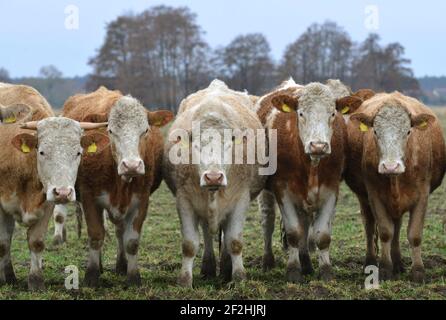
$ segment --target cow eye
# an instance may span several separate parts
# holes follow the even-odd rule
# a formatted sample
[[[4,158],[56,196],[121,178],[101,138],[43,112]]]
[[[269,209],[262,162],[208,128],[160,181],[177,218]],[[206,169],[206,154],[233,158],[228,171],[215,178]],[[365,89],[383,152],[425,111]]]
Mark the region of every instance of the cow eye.
[[[112,134],[112,130],[108,129],[110,130],[108,130],[109,134]]]
[[[301,112],[299,112],[299,116],[302,117],[303,117],[303,113]]]
[[[45,154],[43,153],[45,152],[41,151],[38,153],[43,156]]]
[[[77,156],[81,156],[81,154],[83,153],[79,152],[78,151]]]
[[[410,129],[407,133],[407,135],[410,135],[411,131]]]
[[[335,112],[333,112],[331,116],[334,117],[335,117]]]

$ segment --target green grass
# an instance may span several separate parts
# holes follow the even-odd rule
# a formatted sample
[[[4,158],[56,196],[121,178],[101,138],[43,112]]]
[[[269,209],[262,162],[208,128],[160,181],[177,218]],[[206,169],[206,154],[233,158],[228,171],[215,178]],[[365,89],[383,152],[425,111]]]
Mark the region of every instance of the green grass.
[[[336,280],[326,283],[317,280],[316,275],[307,277],[305,283],[300,285],[289,284],[285,280],[286,253],[281,249],[278,229],[279,219],[277,215],[276,231],[274,235],[274,249],[277,265],[272,271],[266,273],[262,272],[262,263],[263,241],[260,220],[255,201],[251,206],[247,216],[245,232],[244,261],[249,280],[239,284],[225,284],[219,279],[207,281],[201,279],[199,273],[201,259],[202,247],[196,260],[194,272],[194,289],[184,289],[177,286],[175,281],[181,266],[181,239],[179,219],[176,212],[174,199],[164,184],[153,194],[149,208],[149,215],[144,225],[139,258],[143,285],[139,288],[126,288],[125,277],[115,275],[114,270],[116,244],[112,224],[108,223],[110,236],[105,241],[103,258],[104,272],[101,276],[102,286],[98,289],[91,289],[82,286],[87,257],[87,237],[84,225],[82,239],[77,239],[75,228],[75,218],[72,213],[68,219],[68,243],[56,248],[51,245],[53,225],[51,223],[47,238],[47,248],[44,255],[44,273],[47,290],[37,293],[28,292],[26,282],[29,266],[29,256],[24,228],[18,226],[14,236],[12,254],[15,269],[19,282],[15,287],[6,286],[0,287],[0,299],[202,299],[446,299],[446,235],[443,230],[443,220],[446,210],[446,182],[431,197],[423,236],[423,257],[426,269],[426,284],[418,285],[410,282],[407,270],[398,281],[390,281],[382,284],[380,289],[368,291],[364,289],[364,275],[362,269],[362,264],[365,253],[365,238],[356,198],[343,183],[334,224],[331,248],[331,257]],[[65,276],[64,270],[67,265],[76,265],[80,272],[80,289],[76,291],[66,290],[64,286]],[[403,258],[406,268],[410,269],[410,257],[405,232],[401,232],[401,242]],[[441,119],[446,129],[446,114],[440,109]],[[313,263],[317,267],[317,256],[312,255]],[[407,214],[402,228],[407,228]]]

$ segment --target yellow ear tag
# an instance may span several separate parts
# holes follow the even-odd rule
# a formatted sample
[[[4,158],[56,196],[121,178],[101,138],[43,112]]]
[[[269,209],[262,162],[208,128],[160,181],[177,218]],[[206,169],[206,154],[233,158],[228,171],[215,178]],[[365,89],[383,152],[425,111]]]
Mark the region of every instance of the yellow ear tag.
[[[345,114],[349,112],[350,108],[347,106],[345,107],[341,110],[342,115],[343,114]]]
[[[422,121],[424,122],[420,123],[418,127],[421,128],[426,128],[428,124],[427,121]]]
[[[283,112],[287,112],[288,113],[292,111],[292,110],[288,105],[284,103],[282,106],[282,108]]]
[[[4,123],[15,123],[16,121],[16,117],[14,116],[12,116],[4,119]]]
[[[156,126],[161,126],[162,124],[162,120],[156,120],[154,124]]]
[[[362,122],[361,122],[359,127],[360,131],[365,132],[369,131],[368,130],[368,126]]]
[[[28,145],[25,145],[27,144],[23,142],[21,145],[21,151],[24,153],[29,153],[30,151],[30,149]]]
[[[90,153],[96,153],[97,151],[97,146],[95,142],[94,142],[89,146],[88,147],[87,152]]]

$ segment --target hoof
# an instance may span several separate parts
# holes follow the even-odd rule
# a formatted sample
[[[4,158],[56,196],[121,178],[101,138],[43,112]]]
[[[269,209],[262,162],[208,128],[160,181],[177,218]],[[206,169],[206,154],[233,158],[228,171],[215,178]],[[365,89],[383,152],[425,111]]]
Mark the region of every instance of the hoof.
[[[382,281],[387,281],[392,280],[393,272],[393,268],[390,266],[380,266],[379,271],[379,279]]]
[[[423,267],[412,267],[411,272],[411,280],[416,283],[420,283],[421,284],[425,282],[425,272]]]
[[[397,262],[394,262],[393,265],[393,273],[394,275],[398,275],[405,272],[405,268],[401,260]]]
[[[58,235],[56,235],[55,237],[54,235],[53,241],[54,242],[52,242],[54,246],[59,246],[63,244],[64,242],[64,240],[62,236]]]
[[[230,258],[229,254],[222,254],[220,262],[220,275],[223,279],[226,283],[227,282],[231,281],[232,273],[232,265],[231,256]]]
[[[185,273],[180,275],[177,282],[178,282],[178,285],[185,288],[192,288],[192,275],[188,272]]]
[[[141,286],[141,277],[139,272],[133,272],[135,273],[128,274],[127,277],[127,281],[126,281],[128,286],[138,287]]]
[[[41,291],[45,289],[44,280],[42,275],[40,274],[30,274],[28,278],[28,289],[31,291]]]
[[[319,279],[325,282],[328,282],[333,280],[334,278],[332,268],[330,265],[324,265],[320,267],[319,275]]]
[[[84,284],[89,287],[93,288],[97,288],[99,285],[99,280],[100,272],[98,268],[90,268],[92,269],[87,269],[84,280]]]
[[[286,272],[286,278],[288,282],[298,284],[303,283],[303,279],[304,280],[300,269],[296,268],[288,268]]]
[[[201,275],[203,278],[204,279],[212,279],[216,278],[217,273],[216,272],[216,264],[215,257],[213,258],[203,259],[201,267]]]
[[[236,270],[232,275],[232,281],[235,282],[241,282],[247,279],[246,273],[245,270]]]
[[[305,275],[310,275],[314,273],[314,268],[313,270],[312,263],[310,257],[308,253],[303,253],[305,254],[299,254],[300,264],[301,262],[302,274]]]
[[[275,266],[275,259],[273,254],[272,253],[270,254],[265,254],[263,257],[263,272],[266,272],[272,270]]]
[[[126,275],[127,273],[127,260],[123,257],[118,257],[116,264],[116,268],[115,269],[117,274],[120,275]]]

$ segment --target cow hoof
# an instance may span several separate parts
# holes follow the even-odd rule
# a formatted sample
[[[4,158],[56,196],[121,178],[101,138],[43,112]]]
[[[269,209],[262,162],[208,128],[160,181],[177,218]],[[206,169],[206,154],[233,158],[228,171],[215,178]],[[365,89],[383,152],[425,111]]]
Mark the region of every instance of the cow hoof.
[[[141,286],[141,277],[139,272],[134,272],[136,273],[128,274],[127,277],[127,284],[130,286],[138,287]]]
[[[425,272],[423,267],[412,267],[411,272],[411,280],[416,283],[420,283],[421,284],[425,282]]]
[[[328,282],[333,280],[334,278],[332,268],[330,265],[324,265],[320,267],[319,275],[319,279],[325,282]]]
[[[286,278],[288,282],[298,284],[303,283],[303,279],[304,281],[302,274],[300,270],[296,268],[288,268],[286,272]]]
[[[44,280],[42,275],[40,274],[30,274],[28,278],[28,289],[31,291],[40,291],[45,290]]]
[[[116,264],[116,273],[120,275],[126,275],[127,273],[127,260],[124,258],[118,258]]]
[[[192,288],[192,275],[188,272],[185,273],[180,275],[177,282],[178,282],[178,285],[185,288]]]
[[[393,271],[394,275],[397,275],[405,272],[405,268],[401,260],[400,261],[394,262],[393,265]]]
[[[232,275],[232,281],[235,282],[241,282],[247,279],[246,272],[243,270],[236,270]]]
[[[263,272],[266,272],[272,270],[275,266],[275,258],[273,254],[265,254],[263,257]]]
[[[54,242],[52,242],[54,246],[59,246],[63,244],[64,242],[63,238],[61,237],[63,236],[57,235],[55,237],[54,235],[53,241]]]
[[[312,263],[310,257],[308,253],[304,253],[306,254],[300,254],[299,257],[301,263],[302,273],[304,275],[310,275],[314,273],[314,268],[313,270]]]
[[[96,268],[92,269],[94,268],[90,269],[87,269],[84,280],[84,284],[89,287],[93,288],[97,288],[99,285],[99,281],[100,273],[99,269]]]
[[[393,268],[391,267],[380,267],[379,270],[379,279],[382,281],[387,281],[392,280],[393,272]]]
[[[203,259],[201,267],[201,275],[203,279],[212,279],[216,278],[216,263],[215,258],[210,258],[208,259]]]

